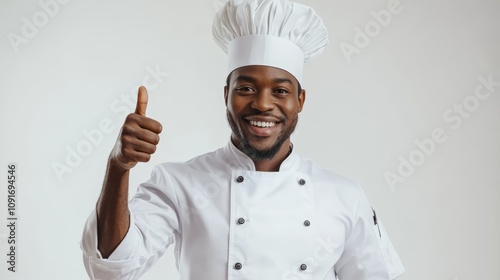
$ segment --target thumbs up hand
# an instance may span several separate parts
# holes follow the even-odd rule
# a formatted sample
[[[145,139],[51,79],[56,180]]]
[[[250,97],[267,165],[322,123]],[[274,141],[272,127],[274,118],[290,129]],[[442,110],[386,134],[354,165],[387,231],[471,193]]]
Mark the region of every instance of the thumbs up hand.
[[[116,143],[109,157],[110,164],[124,172],[128,171],[132,168],[139,162],[148,162],[153,154],[156,150],[156,146],[159,142],[159,135],[162,129],[161,124],[157,121],[150,118],[146,117],[146,109],[148,101],[148,94],[146,88],[141,86],[138,91],[138,97],[135,112],[128,115],[122,127]]]

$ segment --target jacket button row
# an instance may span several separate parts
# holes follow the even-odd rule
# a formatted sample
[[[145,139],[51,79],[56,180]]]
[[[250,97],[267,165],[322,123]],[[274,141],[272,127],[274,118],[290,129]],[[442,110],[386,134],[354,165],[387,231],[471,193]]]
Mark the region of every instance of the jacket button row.
[[[245,219],[244,218],[240,218],[236,221],[240,224],[244,224],[245,223]]]
[[[299,185],[305,185],[306,183],[307,182],[303,179],[301,179],[298,181]]]
[[[244,181],[244,177],[242,176],[238,176],[236,179],[236,180],[238,183],[242,183]]]
[[[238,262],[236,264],[235,262],[234,268],[238,270],[242,269],[242,264]],[[304,271],[307,270],[307,265],[305,264],[301,264],[300,267],[300,269]]]

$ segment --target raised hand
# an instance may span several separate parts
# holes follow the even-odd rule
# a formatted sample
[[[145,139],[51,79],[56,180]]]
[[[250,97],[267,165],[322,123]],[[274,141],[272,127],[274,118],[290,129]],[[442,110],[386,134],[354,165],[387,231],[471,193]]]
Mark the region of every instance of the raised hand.
[[[159,135],[162,130],[161,124],[156,120],[146,117],[146,110],[148,102],[148,94],[146,88],[141,86],[138,91],[138,97],[135,112],[128,115],[122,127],[116,143],[110,155],[109,161],[123,171],[127,171],[134,167],[139,162],[148,162],[155,151],[160,139]]]

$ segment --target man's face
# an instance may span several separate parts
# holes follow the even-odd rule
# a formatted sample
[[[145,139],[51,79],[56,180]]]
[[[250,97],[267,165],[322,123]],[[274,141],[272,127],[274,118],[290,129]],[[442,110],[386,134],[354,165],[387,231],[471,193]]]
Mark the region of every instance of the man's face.
[[[298,120],[298,114],[302,109],[305,98],[305,93],[303,89],[299,94],[299,86],[295,77],[286,71],[277,68],[265,66],[246,66],[234,70],[230,76],[229,83],[224,90],[224,94],[227,111],[227,118],[232,130],[232,137],[233,143],[253,160],[261,160],[272,159],[285,143],[289,143],[289,137],[293,132]]]

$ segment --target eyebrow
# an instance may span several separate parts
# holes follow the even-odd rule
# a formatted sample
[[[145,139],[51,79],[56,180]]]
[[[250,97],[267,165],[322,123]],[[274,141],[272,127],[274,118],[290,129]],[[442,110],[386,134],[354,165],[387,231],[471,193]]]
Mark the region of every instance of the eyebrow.
[[[234,82],[241,81],[246,81],[251,83],[255,83],[257,80],[257,79],[251,76],[240,75],[235,78]]]
[[[255,77],[243,75],[239,75],[241,76],[236,77],[234,81],[236,82],[239,81],[246,81],[252,83],[256,83],[257,81],[257,79]],[[288,83],[292,85],[293,85],[293,83],[290,79],[286,78],[277,78],[273,79],[274,84],[275,83]]]
[[[292,81],[290,79],[286,78],[275,78],[273,81],[276,83],[288,83],[292,85],[293,85]]]

